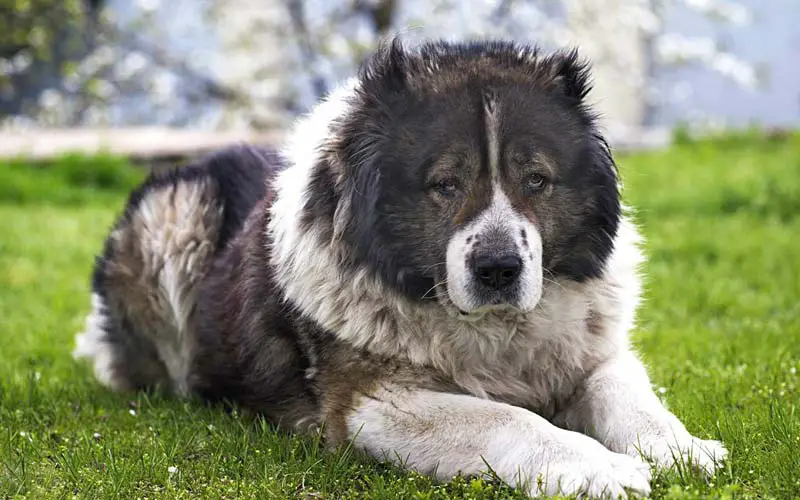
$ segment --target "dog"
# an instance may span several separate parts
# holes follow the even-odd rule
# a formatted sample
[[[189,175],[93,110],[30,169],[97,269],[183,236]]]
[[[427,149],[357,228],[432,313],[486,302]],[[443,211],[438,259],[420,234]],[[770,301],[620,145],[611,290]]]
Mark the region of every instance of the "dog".
[[[76,341],[75,356],[91,359],[97,379],[117,391],[163,386],[180,396],[234,402],[292,433],[322,432],[330,447],[347,442],[375,457],[399,463],[440,480],[492,472],[502,480],[533,495],[580,494],[602,498],[650,493],[651,464],[665,469],[687,461],[711,476],[728,454],[721,442],[694,437],[654,394],[645,368],[628,341],[640,295],[641,240],[628,208],[621,203],[618,170],[587,98],[591,85],[589,64],[574,50],[545,52],[536,47],[507,41],[425,42],[411,49],[395,38],[367,57],[358,72],[299,120],[281,151],[241,143],[169,172],[152,173],[130,196],[125,209],[112,228],[94,269],[92,311]]]

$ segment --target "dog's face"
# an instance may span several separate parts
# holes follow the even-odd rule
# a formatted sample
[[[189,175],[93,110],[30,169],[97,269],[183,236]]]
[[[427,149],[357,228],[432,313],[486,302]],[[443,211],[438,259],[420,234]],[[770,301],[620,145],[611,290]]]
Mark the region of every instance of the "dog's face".
[[[390,286],[415,300],[438,299],[441,304],[467,314],[500,307],[528,311],[537,306],[545,281],[565,278],[580,281],[599,276],[610,251],[620,215],[616,170],[605,143],[595,130],[592,117],[583,101],[588,89],[586,69],[573,54],[537,55],[535,51],[508,44],[430,45],[411,55],[395,44],[379,53],[365,66],[352,110],[339,126],[335,156],[341,160],[342,197],[349,200],[350,217],[345,237],[358,264],[367,264]]]

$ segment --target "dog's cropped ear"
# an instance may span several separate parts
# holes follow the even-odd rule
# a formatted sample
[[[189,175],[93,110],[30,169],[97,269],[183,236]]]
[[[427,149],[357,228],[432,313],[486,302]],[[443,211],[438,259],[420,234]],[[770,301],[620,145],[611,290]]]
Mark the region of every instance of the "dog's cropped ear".
[[[378,155],[386,135],[386,128],[391,126],[393,103],[403,98],[403,92],[407,86],[407,74],[408,56],[399,38],[395,37],[382,42],[379,48],[362,63],[359,72],[359,83],[355,89],[357,104],[349,115],[348,120],[341,124],[341,134],[342,140],[339,146],[349,175],[355,175],[357,171],[363,168],[376,168],[372,161]]]
[[[359,83],[356,88],[357,104],[350,113],[347,120],[341,123],[340,159],[344,162],[345,176],[356,187],[356,197],[372,191],[367,190],[368,185],[376,183],[379,172],[378,158],[387,136],[387,129],[392,128],[394,103],[405,98],[404,91],[407,87],[408,55],[399,38],[394,37],[382,42],[379,48],[362,63],[359,73]]]
[[[591,63],[580,56],[576,48],[569,51],[557,52],[546,59],[545,63],[547,70],[547,78],[546,85],[558,91],[577,104],[582,104],[592,88],[591,75]]]
[[[408,62],[408,56],[400,37],[395,36],[381,41],[377,50],[362,63],[359,74],[362,84],[362,90],[369,94],[371,90],[379,91],[384,95],[388,92],[399,92],[405,89],[407,84],[406,73]]]

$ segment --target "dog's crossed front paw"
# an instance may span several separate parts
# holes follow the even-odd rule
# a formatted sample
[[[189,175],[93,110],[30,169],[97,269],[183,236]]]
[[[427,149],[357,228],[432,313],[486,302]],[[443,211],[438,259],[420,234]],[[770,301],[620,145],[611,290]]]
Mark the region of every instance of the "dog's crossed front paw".
[[[638,458],[610,451],[598,442],[584,435],[570,432],[558,434],[558,443],[550,443],[549,450],[541,468],[529,475],[528,493],[533,496],[572,495],[600,499],[628,498],[630,496],[648,496],[650,491],[651,468],[647,463]]]
[[[688,435],[678,438],[666,439],[662,438],[646,440],[640,447],[641,454],[650,459],[658,468],[665,469],[680,467],[689,467],[702,472],[708,476],[713,476],[727,458],[728,452],[724,445],[720,442],[715,440],[705,440]]]
[[[589,498],[606,499],[628,498],[632,494],[639,496],[649,496],[651,474],[649,465],[638,459],[625,455],[609,452],[602,455],[553,464],[543,478],[531,487],[531,495],[576,495]]]

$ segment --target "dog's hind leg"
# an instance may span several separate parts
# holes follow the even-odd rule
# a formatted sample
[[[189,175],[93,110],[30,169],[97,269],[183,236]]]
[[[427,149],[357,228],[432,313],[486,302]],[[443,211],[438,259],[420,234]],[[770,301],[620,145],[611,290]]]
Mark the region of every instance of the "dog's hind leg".
[[[119,391],[135,390],[160,385],[169,381],[169,375],[152,343],[134,329],[127,316],[118,312],[111,312],[102,293],[94,292],[92,296],[92,311],[87,317],[84,331],[77,336],[73,355],[76,359],[87,358],[92,361],[96,378],[105,385]]]
[[[95,374],[101,382],[117,390],[127,390],[164,385],[182,396],[189,392],[192,349],[192,335],[188,327],[188,319],[195,305],[196,287],[208,270],[216,248],[222,221],[222,207],[216,182],[208,175],[189,176],[173,173],[161,177],[153,176],[132,195],[124,214],[116,224],[108,238],[104,255],[97,260],[93,284],[93,310],[88,317],[86,330],[78,336],[74,356],[90,358],[94,364]]]

